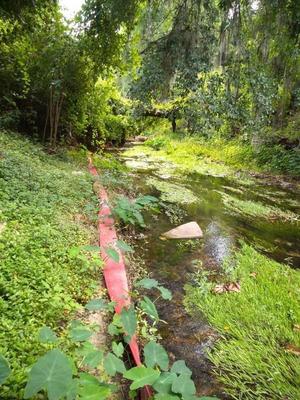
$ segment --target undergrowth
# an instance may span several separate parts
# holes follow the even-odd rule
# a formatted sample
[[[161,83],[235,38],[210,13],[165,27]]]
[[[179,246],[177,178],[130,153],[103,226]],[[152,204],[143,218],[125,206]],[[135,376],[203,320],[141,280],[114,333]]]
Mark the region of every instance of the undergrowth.
[[[0,286],[0,353],[6,357],[13,371],[11,377],[0,389],[0,399],[21,399],[28,368],[43,351],[37,337],[40,326],[47,325],[52,327],[62,335],[66,321],[69,320],[74,311],[89,299],[95,288],[95,274],[84,259],[69,256],[70,247],[93,242],[92,231],[97,201],[92,188],[92,179],[86,171],[78,167],[78,161],[66,161],[64,155],[48,155],[38,146],[32,144],[23,137],[10,133],[0,132],[0,226],[2,227],[0,235],[0,261],[1,265]]]
[[[164,133],[164,135],[158,135],[148,139],[144,144],[158,152],[166,153],[169,159],[180,164],[185,165],[193,171],[197,172],[197,163],[202,169],[214,172],[221,172],[228,173],[228,167],[238,170],[243,170],[261,172],[270,172],[295,176],[300,176],[300,153],[299,149],[293,149],[287,150],[281,145],[274,146],[262,145],[258,149],[254,149],[252,145],[248,142],[240,139],[233,139],[229,141],[221,138],[204,139],[199,136],[183,136],[179,134]],[[215,163],[222,163],[223,165],[213,164]]]
[[[235,261],[237,267],[229,268],[233,264],[225,263],[223,282],[238,282],[240,286],[240,292],[225,292],[217,295],[213,289],[215,285],[209,278],[206,272],[201,277],[197,276],[197,286],[186,286],[186,305],[190,312],[195,313],[196,309],[204,313],[210,323],[219,332],[220,337],[209,356],[215,367],[215,371],[218,378],[225,386],[227,392],[235,399],[259,400],[268,399],[278,400],[287,399],[292,400],[300,398],[300,366],[299,361],[300,331],[299,327],[300,319],[299,296],[300,274],[286,266],[277,263],[260,254],[249,246],[243,245],[241,251],[237,253]]]

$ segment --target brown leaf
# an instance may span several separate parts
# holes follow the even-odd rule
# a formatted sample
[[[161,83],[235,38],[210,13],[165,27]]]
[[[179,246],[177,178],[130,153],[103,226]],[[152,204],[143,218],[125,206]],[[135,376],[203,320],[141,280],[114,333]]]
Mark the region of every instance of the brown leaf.
[[[285,350],[289,353],[299,356],[300,356],[300,348],[295,346],[296,345],[288,344],[285,346]]]
[[[296,331],[300,331],[300,325],[299,324],[295,324],[293,328],[295,332]]]
[[[253,272],[249,274],[250,276],[256,278],[257,274],[257,272]]]
[[[239,292],[240,290],[240,284],[236,282],[231,282],[233,283],[229,283],[227,286],[227,291],[232,292]]]
[[[240,290],[240,284],[237,282],[231,282],[227,283],[221,284],[216,285],[213,289],[213,292],[217,294],[221,294],[227,292],[239,292]]]
[[[217,294],[220,294],[225,292],[226,291],[225,286],[225,284],[218,284],[220,285],[216,285],[213,289],[213,292]]]

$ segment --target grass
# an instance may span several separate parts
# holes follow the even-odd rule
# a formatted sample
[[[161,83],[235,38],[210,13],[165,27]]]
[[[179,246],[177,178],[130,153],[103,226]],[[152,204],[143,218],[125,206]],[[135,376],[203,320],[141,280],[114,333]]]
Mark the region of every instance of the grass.
[[[99,276],[91,269],[87,262],[79,257],[72,257],[69,252],[71,247],[94,242],[93,221],[97,201],[92,188],[92,177],[80,165],[83,161],[81,156],[80,163],[69,154],[48,155],[37,145],[16,134],[0,132],[0,223],[2,227],[0,235],[0,262],[1,266],[0,285],[0,351],[8,360],[13,371],[10,378],[0,389],[0,399],[23,399],[23,389],[28,369],[44,349],[38,340],[38,330],[46,324],[56,330],[63,337],[65,324],[74,316],[74,312],[87,302],[98,285]]]
[[[299,351],[300,343],[300,309],[299,305],[300,295],[300,273],[265,257],[249,246],[243,245],[242,249],[236,254],[236,266],[228,275],[224,274],[223,281],[233,280],[240,282],[241,289],[239,293],[231,292],[220,294],[215,294],[210,290],[214,285],[205,274],[199,279],[196,287],[186,286],[186,305],[189,311],[194,314],[198,310],[203,312],[212,326],[219,332],[220,338],[215,345],[209,356],[215,367],[215,371],[218,378],[225,386],[226,392],[236,399],[258,400],[267,399],[279,400],[286,399],[292,400],[300,398],[300,369],[299,356],[287,350],[290,348]]]
[[[250,143],[239,139],[235,139],[227,140],[217,136],[209,139],[201,137],[200,135],[190,136],[175,134],[166,131],[162,134],[159,134],[149,138],[145,143],[145,146],[152,150],[152,154],[163,155],[168,159],[189,172],[195,172],[219,176],[234,174],[236,171],[273,173],[278,174],[285,174],[293,176],[300,176],[300,155],[299,150],[293,150],[287,151],[281,146],[272,146],[262,145],[259,149],[255,150]]]

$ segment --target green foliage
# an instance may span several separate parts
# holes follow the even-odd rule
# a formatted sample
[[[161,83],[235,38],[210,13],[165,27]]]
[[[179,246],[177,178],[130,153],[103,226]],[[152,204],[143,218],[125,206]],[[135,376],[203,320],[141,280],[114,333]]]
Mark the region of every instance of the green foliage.
[[[169,360],[168,355],[164,349],[161,345],[153,341],[150,341],[144,348],[144,353],[145,363],[147,367],[152,367],[159,366],[161,370],[166,371],[168,370],[169,364]]]
[[[127,371],[124,375],[124,377],[134,382],[130,385],[130,389],[133,390],[143,387],[147,385],[151,385],[155,383],[155,381],[159,378],[160,374],[160,372],[159,371],[152,368],[147,368],[144,366],[138,366],[140,367],[135,367]]]
[[[145,296],[144,295],[143,300],[140,301],[140,306],[143,311],[150,317],[155,320],[158,320],[159,318],[159,317],[155,304],[151,301],[149,297]]]
[[[49,343],[53,343],[57,342],[57,337],[55,333],[54,333],[52,329],[46,326],[42,328],[41,329],[39,332],[39,340],[42,342]]]
[[[300,319],[298,290],[300,279],[299,272],[287,266],[279,264],[260,254],[251,247],[244,245],[236,255],[236,266],[225,279],[239,282],[241,289],[239,293],[230,292],[222,294],[215,294],[212,290],[204,291],[200,288],[187,286],[186,291],[186,304],[191,312],[198,309],[204,312],[210,323],[217,329],[221,336],[215,345],[209,356],[215,367],[218,378],[225,386],[226,392],[235,397],[246,397],[250,399],[263,399],[267,397],[277,399],[284,397],[298,398],[300,394],[299,389],[299,365],[298,356],[288,349],[299,348],[299,333],[295,327]]]
[[[134,335],[136,330],[137,322],[135,311],[133,306],[128,307],[126,310],[125,306],[122,310],[121,315],[121,319],[122,325],[127,336],[128,335],[129,337],[129,341],[133,335]]]
[[[2,385],[6,380],[10,374],[11,372],[9,365],[6,359],[0,354],[0,385]]]
[[[145,227],[143,216],[141,211],[147,209],[153,209],[153,205],[157,205],[156,204],[158,200],[152,196],[141,196],[132,201],[128,198],[124,196],[118,197],[112,210],[113,214],[126,225],[130,224],[134,225],[138,225],[142,227]]]
[[[74,173],[78,171],[78,164],[64,161],[60,156],[51,156],[44,153],[42,149],[20,136],[1,132],[0,137],[1,148],[0,167],[0,223],[6,223],[5,230],[0,234],[1,265],[0,290],[1,294],[0,309],[0,320],[2,328],[0,335],[0,351],[8,360],[13,373],[0,390],[0,398],[9,399],[20,396],[25,382],[26,369],[42,351],[38,339],[40,328],[44,326],[54,328],[59,321],[70,319],[73,312],[92,295],[95,287],[95,272],[90,267],[89,260],[70,256],[69,249],[73,247],[79,247],[91,241],[89,214],[83,211],[88,204],[95,208],[97,201],[92,189],[92,179],[83,169],[80,174]],[[75,215],[82,215],[88,225],[76,222]],[[61,326],[56,332],[63,331]]]
[[[67,394],[72,383],[72,370],[70,362],[66,356],[55,348],[47,353],[34,364],[30,372],[28,381],[25,389],[24,398],[28,399],[37,394],[42,389],[46,390],[48,395],[49,400],[58,400],[67,395]]]

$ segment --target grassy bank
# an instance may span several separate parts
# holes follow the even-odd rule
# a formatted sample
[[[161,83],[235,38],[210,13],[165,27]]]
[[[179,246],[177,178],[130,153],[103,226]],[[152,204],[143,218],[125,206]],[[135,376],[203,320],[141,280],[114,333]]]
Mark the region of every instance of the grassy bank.
[[[295,149],[287,151],[281,146],[277,146],[269,147],[262,144],[256,151],[252,145],[239,139],[231,140],[226,140],[221,138],[207,139],[195,136],[189,137],[183,135],[167,133],[156,135],[150,138],[145,144],[148,148],[155,150],[160,154],[166,155],[172,161],[186,167],[188,170],[198,172],[203,171],[209,173],[220,174],[224,173],[227,174],[239,170],[267,173],[280,174],[284,174],[292,176],[300,176],[300,151]]]
[[[300,280],[300,273],[277,263],[265,257],[249,246],[244,245],[241,251],[237,253],[235,259],[236,267],[232,269],[233,260],[224,267],[224,275],[221,279],[223,283],[232,281],[240,283],[240,292],[227,292],[219,294],[214,293],[215,284],[205,274],[198,276],[196,286],[186,286],[186,305],[191,313],[197,314],[197,310],[203,312],[212,326],[219,332],[220,337],[209,356],[215,367],[216,374],[225,387],[227,392],[237,399],[288,399],[292,400],[300,397],[300,366],[299,362],[300,328],[299,288]]]
[[[23,398],[23,389],[28,369],[40,354],[45,353],[45,346],[38,342],[38,330],[45,325],[52,327],[63,339],[65,325],[74,315],[75,311],[85,304],[95,290],[99,277],[84,259],[70,256],[70,247],[79,245],[93,243],[95,238],[93,233],[95,210],[97,200],[93,192],[92,180],[85,168],[64,153],[57,155],[48,155],[38,146],[17,135],[0,132],[0,139],[0,283],[0,353],[7,358],[13,371],[10,378],[0,389],[0,399],[16,399]]]

